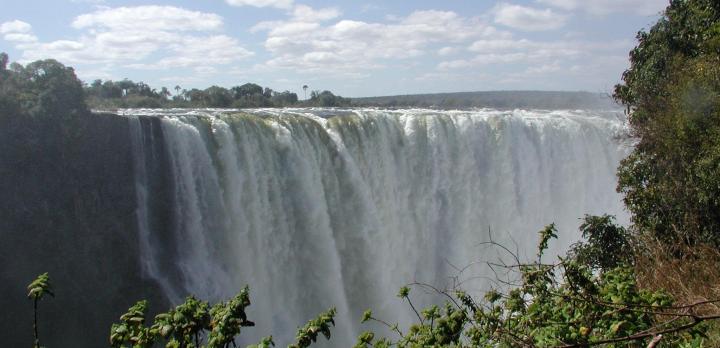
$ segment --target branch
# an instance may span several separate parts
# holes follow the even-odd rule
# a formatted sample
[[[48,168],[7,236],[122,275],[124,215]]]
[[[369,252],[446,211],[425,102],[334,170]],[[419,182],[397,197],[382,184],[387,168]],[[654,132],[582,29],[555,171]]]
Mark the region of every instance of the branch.
[[[622,337],[591,342],[557,346],[554,348],[570,348],[595,346],[605,344],[639,340],[650,337],[654,337],[661,335],[682,331],[693,327],[704,321],[709,320],[720,319],[720,315],[714,315],[710,316],[695,316],[693,322],[676,327],[668,329],[653,332],[639,333]]]

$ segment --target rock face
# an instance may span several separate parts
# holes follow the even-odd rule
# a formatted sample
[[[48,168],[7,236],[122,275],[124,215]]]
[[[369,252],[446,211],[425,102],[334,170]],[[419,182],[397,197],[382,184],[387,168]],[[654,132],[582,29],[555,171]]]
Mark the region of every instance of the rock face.
[[[153,281],[142,278],[139,253],[132,151],[127,119],[116,115],[89,114],[71,120],[13,115],[0,115],[0,309],[0,327],[4,347],[30,347],[32,343],[32,303],[26,297],[25,286],[40,273],[49,271],[56,297],[42,300],[39,306],[39,331],[41,342],[50,347],[96,347],[106,345],[111,323],[138,299],[149,298],[153,311],[167,308],[167,301]]]

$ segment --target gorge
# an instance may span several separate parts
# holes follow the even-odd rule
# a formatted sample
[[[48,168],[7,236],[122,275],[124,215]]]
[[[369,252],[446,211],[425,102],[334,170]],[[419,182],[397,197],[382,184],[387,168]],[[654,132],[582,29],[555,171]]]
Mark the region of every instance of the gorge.
[[[162,310],[190,294],[213,301],[229,297],[247,283],[251,288],[250,317],[258,326],[243,332],[243,344],[273,333],[279,346],[292,340],[296,327],[327,307],[336,306],[339,312],[332,345],[349,346],[362,328],[359,322],[362,311],[370,307],[377,313],[407,322],[414,316],[394,295],[402,284],[421,282],[444,287],[460,279],[468,290],[479,291],[488,287],[479,264],[458,275],[458,269],[496,255],[485,254],[479,244],[492,238],[531,255],[537,242],[537,230],[554,221],[561,235],[553,250],[560,252],[578,237],[579,218],[586,214],[614,214],[622,224],[628,221],[616,188],[615,168],[632,146],[620,140],[625,130],[621,110],[486,110],[444,111],[420,109],[388,110],[364,108],[231,110],[211,109],[129,109],[84,115],[70,130],[58,125],[2,127],[0,166],[3,172],[0,230],[6,241],[0,248],[0,271],[3,276],[1,307],[10,309],[0,317],[1,327],[29,313],[22,286],[38,272],[48,270],[57,281],[58,298],[47,302],[48,342],[64,342],[91,347],[106,341],[108,324],[136,300],[149,297],[154,310]],[[87,341],[60,337],[62,330],[88,333]],[[22,332],[9,339],[18,346],[31,342]],[[61,313],[62,301],[73,301],[75,313]],[[56,248],[64,254],[48,257]]]

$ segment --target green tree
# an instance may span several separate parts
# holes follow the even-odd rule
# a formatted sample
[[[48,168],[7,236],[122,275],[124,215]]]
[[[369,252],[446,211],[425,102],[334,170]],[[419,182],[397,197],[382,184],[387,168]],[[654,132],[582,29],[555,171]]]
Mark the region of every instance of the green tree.
[[[53,59],[48,59],[30,63],[24,67],[18,64],[13,65],[15,83],[14,87],[17,91],[17,100],[22,108],[32,115],[46,117],[62,117],[69,120],[78,115],[87,112],[87,107],[85,103],[85,96],[81,81],[76,77],[73,68],[67,67]]]
[[[160,92],[159,93],[160,97],[161,95],[163,99],[167,99],[171,96],[171,92],[169,91],[167,87],[162,87]]]
[[[204,90],[205,96],[206,94],[207,106],[214,107],[222,107],[220,108],[229,107],[232,103],[232,97],[231,92],[224,88],[217,86],[212,86]]]
[[[634,226],[640,230],[668,243],[696,244],[708,242],[720,247],[720,2],[713,0],[677,0],[671,2],[658,22],[647,31],[641,31],[637,36],[638,44],[630,53],[631,66],[623,75],[623,84],[616,86],[614,97],[628,108],[632,134],[638,140],[633,153],[622,162],[618,172],[619,178],[618,190],[624,194],[624,201],[631,212]]]
[[[607,270],[623,266],[633,266],[633,252],[629,233],[625,228],[614,223],[614,217],[609,215],[596,216],[586,215],[583,220],[580,229],[582,236],[586,241],[574,244],[570,249],[570,253],[576,258],[578,262],[586,265],[595,270]]]
[[[210,308],[207,302],[201,301],[192,296],[188,297],[185,302],[167,312],[156,315],[153,323],[149,328],[145,324],[147,301],[141,301],[132,306],[128,311],[120,317],[120,323],[113,324],[110,333],[110,345],[115,348],[150,348],[163,341],[166,348],[221,348],[236,347],[235,338],[241,334],[242,327],[250,327],[255,325],[247,316],[246,310],[250,303],[249,287],[245,287],[238,294],[228,301],[218,303]],[[334,326],[335,309],[333,308],[311,320],[297,332],[296,341],[290,348],[308,348],[321,334],[329,339],[331,326]],[[263,339],[259,344],[249,346],[255,348],[267,348],[274,345],[271,336]]]
[[[33,301],[33,310],[34,314],[33,327],[34,342],[33,347],[37,348],[41,347],[38,331],[38,302],[47,294],[54,297],[54,294],[50,282],[48,272],[40,275],[27,286],[28,293],[27,297]]]
[[[3,71],[7,69],[7,65],[9,61],[9,58],[6,52],[0,52],[0,71]]]
[[[110,344],[113,347],[151,348],[154,341],[154,334],[149,328],[145,327],[145,320],[147,309],[147,301],[139,301],[129,309],[127,313],[123,314],[120,318],[120,323],[111,325]]]

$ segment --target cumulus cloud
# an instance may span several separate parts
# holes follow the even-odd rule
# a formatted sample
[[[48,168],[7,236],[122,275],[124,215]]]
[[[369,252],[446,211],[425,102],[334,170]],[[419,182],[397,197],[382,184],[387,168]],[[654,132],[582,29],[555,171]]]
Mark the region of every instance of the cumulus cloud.
[[[17,43],[29,43],[36,42],[38,39],[35,35],[26,33],[8,33],[3,36],[4,40]]]
[[[458,50],[456,47],[446,46],[441,48],[437,51],[437,53],[438,55],[443,56],[447,56],[455,54]]]
[[[215,14],[193,11],[171,6],[138,6],[134,7],[102,8],[90,13],[79,15],[72,22],[72,27],[82,31],[80,37],[41,43],[33,34],[29,23],[22,24],[17,21],[5,23],[2,28],[5,40],[15,42],[17,49],[23,52],[22,60],[29,61],[51,57],[69,64],[83,64],[163,69],[182,67],[209,67],[216,65],[228,64],[253,54],[240,45],[236,39],[218,33],[223,27],[223,18]]]
[[[32,30],[32,26],[28,23],[18,20],[15,20],[6,22],[0,24],[0,34],[19,33],[28,33]]]
[[[36,36],[32,34],[32,26],[28,23],[18,20],[14,20],[0,24],[0,33],[5,41],[12,42],[19,46],[22,46],[27,44],[32,43],[38,40]]]
[[[535,0],[539,3],[570,11],[578,10],[597,15],[605,15],[618,12],[629,12],[641,15],[654,15],[660,13],[668,4],[668,0]]]
[[[207,73],[217,71],[213,66],[229,64],[240,58],[249,56],[249,52],[238,45],[237,39],[224,35],[215,35],[208,37],[185,37],[172,44],[168,45],[167,49],[175,54],[166,57],[151,63],[141,63],[129,65],[131,67],[141,69],[164,69],[180,67],[195,67],[195,71]]]
[[[357,71],[378,68],[384,66],[388,60],[400,60],[422,56],[427,52],[450,53],[450,48],[443,50],[437,46],[441,45],[446,46],[484,37],[510,37],[509,33],[501,31],[477,18],[467,18],[450,11],[415,11],[404,17],[396,17],[387,23],[369,22],[345,19],[326,24],[322,23],[338,17],[339,13],[329,9],[315,10],[307,7],[299,11],[297,7],[286,21],[261,22],[252,28],[253,32],[265,31],[267,35],[264,46],[274,56],[264,64],[268,68],[290,68],[306,72],[335,74],[340,73],[361,76]]]
[[[482,39],[474,42],[467,47],[468,51],[477,53],[473,57],[465,59],[457,59],[440,62],[436,67],[440,70],[445,71],[457,69],[476,68],[494,64],[503,64],[520,63],[529,65],[525,72],[535,74],[552,72],[562,69],[562,62],[579,62],[590,57],[599,57],[621,51],[628,51],[634,43],[630,40],[623,40],[606,42],[560,41],[534,41],[526,39]]]
[[[316,10],[309,6],[303,5],[297,5],[293,11],[293,19],[297,21],[309,22],[320,21],[320,22],[330,20],[339,17],[342,13],[336,8],[327,8]]]
[[[540,31],[557,29],[563,26],[566,20],[566,16],[560,14],[555,12],[550,9],[543,9],[543,10],[517,5],[503,3],[497,5],[494,9],[494,19],[495,23],[501,24],[512,28],[524,31]]]
[[[226,0],[226,3],[233,6],[242,6],[265,7],[273,7],[283,9],[289,9],[292,7],[294,0]]]
[[[78,16],[72,23],[73,27],[79,29],[90,28],[107,29],[119,31],[134,31],[138,30],[149,31],[207,31],[219,29],[223,23],[222,18],[216,14],[193,11],[171,6],[161,6],[147,5],[149,6],[123,7],[99,10],[95,12]]]

